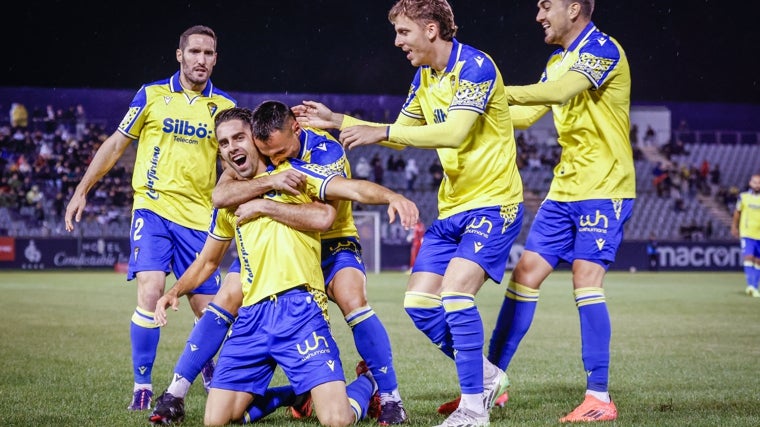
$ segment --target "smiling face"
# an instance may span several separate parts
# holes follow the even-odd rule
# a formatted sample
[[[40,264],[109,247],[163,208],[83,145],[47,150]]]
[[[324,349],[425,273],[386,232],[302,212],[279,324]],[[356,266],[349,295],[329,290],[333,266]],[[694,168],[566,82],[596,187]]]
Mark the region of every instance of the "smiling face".
[[[574,31],[574,19],[580,11],[580,7],[578,3],[565,0],[540,0],[537,5],[539,9],[535,20],[541,25],[544,30],[545,36],[544,40],[547,44],[564,46],[566,48],[571,44],[575,37]]]
[[[392,23],[393,23],[396,34],[394,44],[406,53],[406,57],[411,63],[415,67],[432,64],[434,51],[432,41],[437,31],[437,24],[430,23],[426,25],[411,19],[405,15],[398,15]]]
[[[250,123],[237,119],[232,119],[218,124],[216,127],[216,132],[221,158],[241,176],[247,179],[252,178],[259,173],[259,169],[262,164],[260,154],[254,145]]]

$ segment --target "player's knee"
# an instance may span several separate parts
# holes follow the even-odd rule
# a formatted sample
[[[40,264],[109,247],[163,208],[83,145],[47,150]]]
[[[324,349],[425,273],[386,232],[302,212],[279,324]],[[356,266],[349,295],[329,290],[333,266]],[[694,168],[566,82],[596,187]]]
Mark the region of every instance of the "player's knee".
[[[318,415],[319,422],[324,426],[329,427],[344,427],[348,426],[353,425],[355,421],[355,417],[352,411],[328,411],[327,413],[319,414]]]

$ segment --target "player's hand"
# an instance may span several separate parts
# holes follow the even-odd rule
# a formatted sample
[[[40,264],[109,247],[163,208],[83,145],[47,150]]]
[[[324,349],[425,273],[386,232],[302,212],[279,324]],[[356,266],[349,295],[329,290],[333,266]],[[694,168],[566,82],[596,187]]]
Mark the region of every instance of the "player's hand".
[[[324,129],[340,128],[343,120],[343,114],[335,113],[323,104],[318,102],[305,100],[302,104],[291,108],[296,116],[297,120],[302,127],[310,127]]]
[[[740,238],[740,234],[738,228],[732,226],[730,230],[730,234],[734,237],[736,238]]]
[[[271,201],[263,199],[253,199],[240,205],[239,205],[235,212],[237,218],[237,226],[241,226],[258,218],[265,215],[265,207],[267,203],[276,203]]]
[[[375,126],[360,125],[348,127],[341,132],[339,139],[345,149],[352,149],[361,146],[373,144],[383,141],[387,139],[387,126]]]
[[[67,206],[64,219],[66,231],[70,232],[74,230],[74,226],[73,221],[80,222],[83,213],[86,206],[86,195],[75,192]]]
[[[154,321],[157,325],[161,326],[165,326],[167,323],[166,307],[171,307],[173,311],[177,311],[179,306],[179,299],[174,292],[170,291],[157,300],[156,306],[154,312]]]
[[[419,219],[419,212],[416,204],[400,194],[396,194],[389,202],[387,211],[389,216],[389,222],[393,223],[395,219],[396,215],[398,215],[400,221],[405,230],[409,230],[415,226]]]
[[[282,172],[271,175],[268,178],[272,189],[295,195],[300,194],[305,187],[306,183],[306,175],[294,169],[289,169]]]

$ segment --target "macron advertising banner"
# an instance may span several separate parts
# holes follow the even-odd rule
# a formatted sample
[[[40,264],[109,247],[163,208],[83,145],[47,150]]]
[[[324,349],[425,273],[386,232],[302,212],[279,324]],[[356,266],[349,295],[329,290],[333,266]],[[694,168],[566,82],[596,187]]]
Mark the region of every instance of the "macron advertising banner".
[[[41,270],[78,269],[113,269],[118,264],[126,264],[129,260],[129,240],[125,238],[26,238],[0,237],[0,269]],[[729,241],[724,242],[708,241],[660,241],[657,246],[656,267],[657,271],[740,271],[742,267],[742,252],[737,242]],[[610,266],[610,270],[632,270],[645,271],[652,268],[646,247],[647,241],[626,241],[620,247],[615,262]],[[403,270],[408,268],[410,244],[398,241],[394,244],[382,243],[381,269],[386,270]],[[513,269],[523,249],[522,244],[515,244],[511,249],[507,269]],[[223,267],[228,266],[235,254],[231,247],[230,254],[223,263]],[[558,269],[567,268],[567,264],[561,264]]]

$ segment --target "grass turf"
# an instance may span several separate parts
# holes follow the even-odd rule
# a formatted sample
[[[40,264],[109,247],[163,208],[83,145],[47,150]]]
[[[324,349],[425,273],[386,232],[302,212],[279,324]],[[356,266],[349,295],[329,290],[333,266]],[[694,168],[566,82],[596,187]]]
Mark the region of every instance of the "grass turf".
[[[615,426],[760,426],[760,299],[745,297],[742,273],[612,273],[608,274],[605,287],[613,328],[610,390],[620,414]],[[132,386],[128,321],[135,306],[135,288],[122,274],[97,272],[1,272],[0,280],[0,426],[146,426],[149,412],[127,412]],[[544,284],[534,323],[510,366],[510,400],[505,408],[492,411],[492,426],[537,426],[557,424],[557,419],[580,403],[585,385],[580,353],[579,327],[568,272],[555,272]],[[398,272],[368,276],[370,302],[390,333],[401,392],[413,426],[436,425],[444,419],[434,412],[439,404],[458,395],[454,364],[439,353],[413,325],[401,307],[407,276]],[[170,313],[169,325],[164,328],[153,373],[154,391],[157,395],[168,385],[173,367],[193,323],[187,300],[183,300],[178,313]],[[358,359],[348,328],[333,304],[333,329],[340,346],[347,378],[353,378],[353,369]],[[487,283],[477,297],[488,338],[502,299],[503,287]],[[201,426],[206,394],[197,381],[188,396],[186,426]],[[259,424],[277,426],[318,425],[316,419],[293,421],[281,409]],[[278,372],[273,383],[282,385],[286,379]]]

